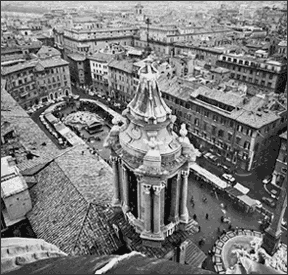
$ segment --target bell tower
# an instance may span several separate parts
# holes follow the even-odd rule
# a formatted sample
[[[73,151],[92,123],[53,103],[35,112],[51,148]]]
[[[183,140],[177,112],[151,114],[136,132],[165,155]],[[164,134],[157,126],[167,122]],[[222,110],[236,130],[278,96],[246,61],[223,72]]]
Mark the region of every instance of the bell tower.
[[[121,209],[142,239],[157,242],[162,241],[176,230],[184,230],[189,221],[187,206],[188,179],[189,173],[189,163],[196,161],[196,151],[186,136],[187,132],[185,125],[181,125],[180,137],[172,130],[176,117],[171,114],[171,110],[162,98],[157,83],[158,71],[152,66],[152,61],[148,59],[144,67],[139,70],[140,80],[134,97],[122,114],[125,119],[124,125],[118,126],[117,121],[113,119],[113,126],[103,146],[111,148],[111,159],[114,172],[114,191],[113,206]]]

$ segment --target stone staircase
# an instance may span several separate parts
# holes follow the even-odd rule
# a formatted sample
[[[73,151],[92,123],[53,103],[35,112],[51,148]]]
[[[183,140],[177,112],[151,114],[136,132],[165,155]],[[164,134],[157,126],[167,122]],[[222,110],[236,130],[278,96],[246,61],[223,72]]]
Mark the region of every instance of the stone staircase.
[[[185,225],[184,230],[190,234],[194,234],[198,232],[199,232],[198,223],[198,222],[191,218],[190,218],[187,224]]]

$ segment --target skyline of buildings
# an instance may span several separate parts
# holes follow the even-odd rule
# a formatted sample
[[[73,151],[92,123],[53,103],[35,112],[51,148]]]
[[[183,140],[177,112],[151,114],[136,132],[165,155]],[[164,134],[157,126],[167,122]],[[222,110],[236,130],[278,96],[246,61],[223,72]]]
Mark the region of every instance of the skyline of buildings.
[[[264,248],[270,266],[285,271],[285,260],[278,255],[287,252],[287,221],[284,214],[287,206],[286,182],[287,178],[287,54],[286,5],[282,2],[253,3],[243,2],[233,6],[225,1],[214,2],[215,8],[199,1],[191,1],[181,5],[175,1],[160,1],[158,11],[153,3],[139,2],[111,8],[113,1],[100,4],[107,7],[101,10],[88,3],[75,3],[67,8],[58,0],[49,8],[50,3],[41,2],[39,8],[46,9],[38,18],[11,16],[7,13],[1,15],[1,148],[1,191],[1,236],[36,237],[58,246],[60,250],[71,255],[122,255],[135,250],[149,256],[206,269],[222,274],[230,271],[226,257],[218,252],[226,248],[226,241],[241,238],[246,243],[251,236],[262,239],[256,250]],[[66,120],[71,114],[74,118],[69,125]],[[13,193],[7,186],[13,185]],[[2,5],[9,9],[5,0]]]

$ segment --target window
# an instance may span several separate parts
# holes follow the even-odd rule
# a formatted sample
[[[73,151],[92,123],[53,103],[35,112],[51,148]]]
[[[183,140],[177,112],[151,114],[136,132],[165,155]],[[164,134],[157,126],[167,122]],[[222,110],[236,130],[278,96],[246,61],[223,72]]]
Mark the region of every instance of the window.
[[[199,126],[199,119],[197,118],[195,118],[194,123],[196,126]]]
[[[204,121],[203,128],[206,132],[207,130],[207,123],[205,122]]]
[[[239,146],[241,139],[240,137],[236,137],[236,144],[238,144]]]
[[[252,136],[252,130],[250,129],[246,129],[246,135],[251,136]]]
[[[228,141],[231,141],[232,139],[232,134],[230,133],[228,133]]]
[[[221,117],[221,124],[224,125],[225,125],[226,121],[225,119]]]
[[[245,141],[244,145],[244,149],[248,149],[248,151],[250,147],[250,143],[246,141]]]
[[[205,117],[209,117],[209,112],[208,111],[204,111],[204,115]]]
[[[213,115],[213,121],[217,121],[216,122],[218,121],[218,117],[215,115]]]
[[[196,107],[196,112],[199,113],[200,113],[200,107]]]
[[[243,126],[242,125],[238,125],[237,127],[237,131],[242,132],[243,128]]]
[[[212,126],[212,134],[215,135],[216,133],[216,126]]]
[[[21,85],[22,84],[22,80],[20,78],[18,84]]]
[[[222,137],[223,139],[224,135],[224,131],[223,130],[219,130],[218,133],[218,137]]]

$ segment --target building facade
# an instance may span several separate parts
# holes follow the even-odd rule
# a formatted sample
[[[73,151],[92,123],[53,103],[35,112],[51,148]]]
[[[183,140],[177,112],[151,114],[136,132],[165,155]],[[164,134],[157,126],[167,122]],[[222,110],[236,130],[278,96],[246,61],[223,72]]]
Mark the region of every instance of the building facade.
[[[63,39],[65,51],[70,52],[75,52],[87,54],[93,53],[106,47],[107,42],[112,43],[118,43],[121,45],[133,46],[133,36],[137,30],[137,28],[129,28],[107,29],[97,29],[92,30],[82,29],[64,29],[64,34]]]
[[[73,53],[69,54],[64,54],[65,60],[67,60],[69,64],[70,73],[72,85],[81,86],[85,85],[88,81],[86,81],[87,77],[91,78],[90,77],[89,70],[86,70],[87,64],[85,63],[89,63],[85,55],[76,53]]]
[[[287,64],[272,60],[262,59],[238,55],[226,54],[222,54],[219,58],[217,65],[231,70],[231,78],[242,82],[250,84],[263,90],[263,91],[280,93],[284,92],[285,87],[287,80]]]
[[[189,133],[188,136],[197,146],[203,150],[209,150],[215,153],[224,161],[231,166],[237,166],[238,171],[247,173],[255,169],[266,162],[273,161],[273,156],[269,152],[272,145],[269,141],[271,137],[286,127],[287,119],[287,109],[283,106],[281,107],[277,101],[262,98],[257,96],[250,98],[244,95],[212,89],[202,86],[193,88],[183,85],[179,85],[178,80],[173,79],[169,81],[165,78],[159,77],[159,86],[165,100],[169,106],[177,116],[179,123],[187,123]]]
[[[280,135],[281,144],[276,162],[275,169],[274,169],[272,181],[276,184],[281,187],[287,173],[287,130],[286,132]]]
[[[67,96],[71,94],[71,90],[70,73],[68,64],[65,60],[58,58],[52,58],[50,59],[29,61],[12,66],[3,68],[1,74],[6,81],[6,89],[19,104],[22,108],[27,109],[35,104],[38,104],[42,102],[46,102],[49,100],[53,100],[63,96]]]
[[[134,74],[136,76],[136,70],[133,65],[133,59],[115,59],[110,61],[108,65],[108,73],[109,93],[110,97],[124,103],[128,103],[132,99],[134,95],[134,89],[137,84],[134,80]]]
[[[95,90],[100,93],[104,95],[108,95],[109,90],[108,89],[108,63],[114,58],[113,54],[100,53],[96,53],[91,56],[88,57],[90,63],[91,73],[92,84]]]
[[[1,233],[6,230],[11,226],[21,221],[26,219],[26,215],[32,208],[32,204],[29,192],[28,187],[23,176],[19,172],[13,161],[11,156],[1,157]],[[1,135],[1,141],[2,139],[2,133]]]

